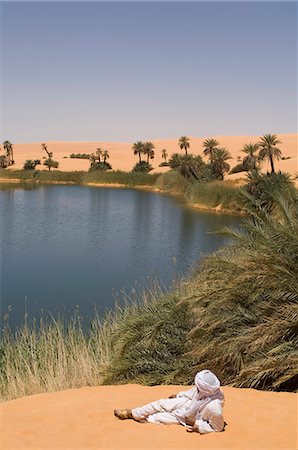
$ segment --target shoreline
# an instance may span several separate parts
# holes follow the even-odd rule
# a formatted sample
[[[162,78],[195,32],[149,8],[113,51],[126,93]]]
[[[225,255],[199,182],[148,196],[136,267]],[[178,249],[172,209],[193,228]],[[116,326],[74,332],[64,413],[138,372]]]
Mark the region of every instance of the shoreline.
[[[245,216],[245,212],[224,208],[220,204],[214,207],[206,205],[202,203],[192,202],[186,199],[183,195],[177,191],[163,190],[153,185],[133,185],[118,183],[83,182],[79,183],[73,181],[29,179],[11,178],[0,178],[0,185],[15,184],[49,185],[61,185],[86,186],[100,188],[130,189],[142,190],[147,192],[151,192],[165,195],[182,200],[184,206],[191,208],[204,213],[237,216],[241,217]]]

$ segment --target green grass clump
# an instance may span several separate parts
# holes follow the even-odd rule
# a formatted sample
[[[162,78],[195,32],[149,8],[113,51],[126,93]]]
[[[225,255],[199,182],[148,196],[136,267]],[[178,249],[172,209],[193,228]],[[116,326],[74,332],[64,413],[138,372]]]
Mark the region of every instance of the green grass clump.
[[[103,382],[107,384],[133,382],[150,385],[175,383],[192,381],[192,375],[188,368],[191,363],[191,359],[185,355],[188,349],[187,344],[187,336],[191,328],[191,320],[186,307],[180,300],[185,288],[178,285],[170,294],[164,294],[160,291],[144,293],[141,303],[136,302],[124,312],[124,319],[119,329],[119,333],[114,346],[110,363],[106,368]]]
[[[191,190],[193,185],[193,183],[184,177],[176,171],[172,170],[159,176],[156,182],[156,187],[162,191],[170,193],[174,193],[186,198]]]
[[[162,191],[181,196],[185,201],[191,204],[199,204],[206,207],[213,208],[220,205],[222,209],[230,210],[234,212],[240,212],[242,207],[241,196],[241,190],[233,181],[221,181],[199,182],[192,179],[188,179],[184,177],[176,171],[169,171],[159,177],[155,185]]]
[[[190,195],[190,201],[194,203],[198,203],[210,206],[215,207],[219,205],[223,208],[234,210],[240,210],[240,189],[234,182],[226,181],[213,181],[209,182],[194,183]]]

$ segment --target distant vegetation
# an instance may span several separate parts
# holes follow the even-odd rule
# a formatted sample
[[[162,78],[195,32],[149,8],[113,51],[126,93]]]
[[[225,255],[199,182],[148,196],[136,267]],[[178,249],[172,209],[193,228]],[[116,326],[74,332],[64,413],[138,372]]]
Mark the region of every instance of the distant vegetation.
[[[112,166],[107,162],[107,159],[109,159],[109,152],[106,150],[102,150],[101,148],[97,148],[95,153],[91,153],[90,160],[91,164],[90,165],[89,172],[96,171],[104,171],[111,170]]]
[[[134,153],[134,155],[138,155],[138,161],[135,165],[132,170],[134,172],[140,172],[147,173],[153,169],[149,162],[149,159],[153,160],[155,156],[154,148],[155,148],[154,144],[152,142],[148,141],[147,142],[137,141],[138,142],[134,143],[132,149]],[[141,160],[141,155],[144,155],[146,158],[146,160]]]
[[[69,157],[69,158],[74,159],[85,159],[89,160],[91,156],[91,154],[84,153],[80,153],[76,154],[72,153]]]
[[[269,180],[269,173],[266,179],[261,172],[262,164],[267,158],[271,168],[271,174],[276,174],[275,161],[282,158],[281,150],[277,147],[280,143],[275,134],[261,136],[259,142],[245,144],[242,149],[243,158],[239,157],[236,165],[231,169],[229,162],[231,156],[228,150],[220,146],[220,142],[212,137],[203,141],[203,149],[202,156],[190,153],[191,146],[189,137],[183,135],[178,141],[178,146],[184,153],[174,153],[168,157],[167,149],[162,149],[161,155],[164,161],[160,166],[166,166],[170,169],[167,173],[150,175],[149,173],[153,168],[150,163],[155,157],[155,148],[152,142],[137,141],[133,144],[132,149],[138,160],[131,172],[113,171],[109,161],[110,155],[108,151],[98,147],[95,152],[90,154],[90,164],[89,172],[61,172],[50,170],[57,168],[58,162],[54,161],[52,153],[47,150],[46,144],[42,144],[42,149],[46,151],[48,157],[43,163],[51,172],[47,175],[41,171],[35,170],[40,160],[27,160],[24,167],[28,173],[24,174],[20,171],[1,171],[1,178],[14,178],[35,182],[59,182],[85,184],[89,183],[108,184],[117,184],[127,186],[151,186],[168,193],[178,195],[189,203],[207,208],[240,213],[242,206],[239,201],[239,193],[240,189],[237,182],[225,181],[225,176],[229,173],[245,172],[247,176],[247,188],[249,192],[258,190],[264,179]],[[277,172],[276,183],[286,176]],[[11,147],[7,144],[6,148],[11,160]],[[89,154],[77,154],[82,157],[89,156]]]
[[[32,160],[28,159],[30,160],[26,160],[23,167],[24,170],[35,170],[36,166],[41,164],[40,160]]]

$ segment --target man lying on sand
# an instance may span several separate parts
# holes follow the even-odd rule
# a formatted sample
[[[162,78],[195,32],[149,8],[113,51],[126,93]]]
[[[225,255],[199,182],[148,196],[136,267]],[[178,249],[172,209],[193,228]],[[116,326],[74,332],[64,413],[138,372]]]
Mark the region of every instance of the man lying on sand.
[[[217,377],[209,370],[202,370],[196,374],[194,382],[195,386],[189,390],[180,392],[176,395],[172,395],[167,399],[162,399],[134,409],[114,410],[114,415],[120,419],[133,419],[139,422],[147,422],[159,424],[180,424],[186,427],[188,431],[194,431],[203,434],[213,432],[219,432],[224,431],[225,424],[222,412],[224,401],[224,395],[220,388],[220,383]]]

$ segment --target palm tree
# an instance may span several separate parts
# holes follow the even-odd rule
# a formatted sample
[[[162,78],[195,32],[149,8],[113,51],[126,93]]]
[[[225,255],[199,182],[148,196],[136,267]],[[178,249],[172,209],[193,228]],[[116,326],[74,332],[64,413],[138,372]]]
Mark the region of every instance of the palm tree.
[[[58,162],[53,159],[53,153],[48,151],[47,147],[48,146],[44,143],[41,144],[43,150],[47,153],[48,157],[44,162],[43,164],[48,167],[49,172],[51,169],[52,168],[58,168],[59,164]]]
[[[134,151],[134,155],[139,155],[139,163],[141,163],[141,153],[143,153],[144,143],[142,141],[138,141],[134,143],[132,147],[133,151]]]
[[[154,149],[155,147],[153,143],[149,141],[146,141],[143,145],[143,151],[142,151],[144,155],[147,155],[147,164],[149,164],[149,158],[152,159],[154,159],[155,153],[154,154]]]
[[[268,134],[261,137],[261,141],[259,143],[259,147],[260,145],[261,149],[259,153],[260,160],[263,160],[268,159],[270,162],[271,168],[271,172],[274,173],[275,172],[274,165],[274,159],[279,160],[281,157],[281,150],[277,147],[275,146],[281,143],[281,141],[277,139],[277,135],[273,134]]]
[[[185,153],[187,156],[187,151],[190,147],[189,138],[186,136],[181,136],[180,140],[179,138],[178,144],[181,150],[185,149]]]
[[[109,159],[109,154],[108,150],[104,150],[102,153],[103,158],[103,162],[106,163],[106,160]]]
[[[101,159],[100,159],[103,154],[103,152],[101,148],[99,146],[96,150],[96,155],[98,159],[99,164],[101,161]]]
[[[198,181],[203,178],[203,171],[206,166],[202,159],[200,155],[195,156],[192,154],[182,155],[174,152],[169,160],[168,165],[171,168],[177,171],[186,178],[194,178]]]
[[[211,139],[206,139],[203,143],[204,151],[203,149],[203,154],[208,157],[209,157],[211,164],[213,160],[213,152],[219,145],[219,141],[213,138],[209,138]]]
[[[257,164],[259,159],[257,154],[256,154],[259,149],[260,145],[258,143],[254,144],[253,143],[249,143],[244,145],[241,151],[247,155],[243,158],[243,163],[244,167],[246,167],[248,171],[255,170],[257,169]]]
[[[162,157],[165,161],[166,164],[167,160],[168,154],[166,149],[162,149]]]
[[[8,160],[8,165],[10,165],[14,164],[13,153],[13,146],[11,142],[7,140],[3,142],[3,147],[6,152]]]
[[[230,171],[230,165],[226,162],[228,159],[232,159],[232,158],[229,152],[226,148],[214,148],[212,154],[212,170],[214,174],[217,179],[222,180],[224,179],[224,174]]]

